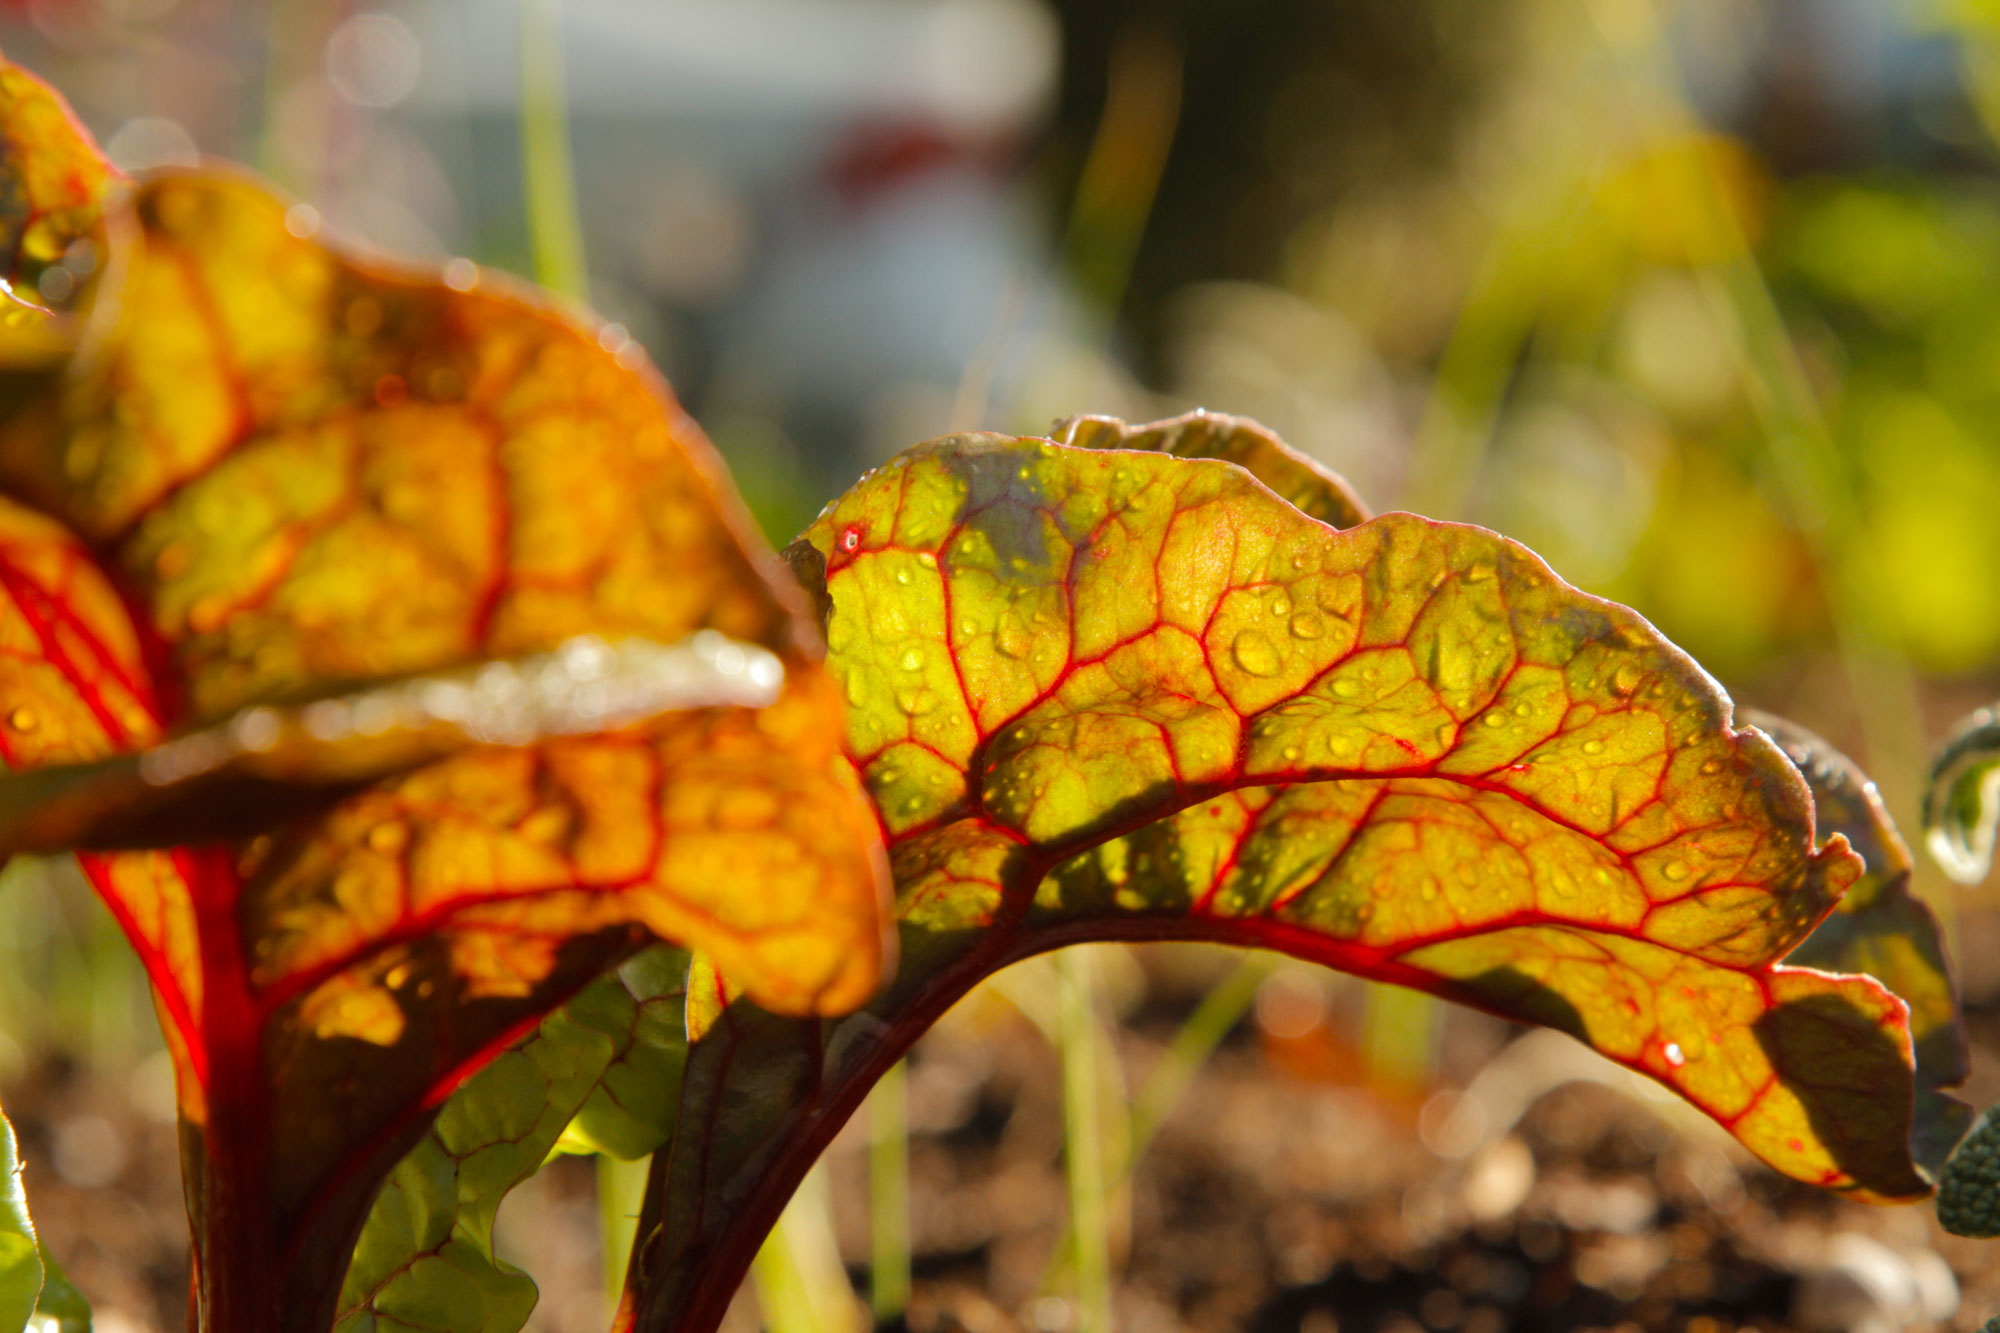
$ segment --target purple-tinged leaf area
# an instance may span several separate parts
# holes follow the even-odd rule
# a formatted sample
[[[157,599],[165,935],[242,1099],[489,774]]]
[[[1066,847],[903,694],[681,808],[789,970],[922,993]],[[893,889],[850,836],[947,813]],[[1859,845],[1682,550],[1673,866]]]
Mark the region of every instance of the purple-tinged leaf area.
[[[1805,727],[1761,711],[1745,709],[1744,720],[1769,734],[1799,769],[1813,792],[1819,835],[1843,834],[1867,867],[1834,911],[1785,959],[1788,964],[1839,973],[1862,973],[1876,978],[1908,1005],[1916,1068],[1915,1113],[1912,1136],[1913,1155],[1933,1179],[1972,1121],[1972,1109],[1946,1091],[1960,1086],[1970,1074],[1969,1048],[1955,983],[1935,914],[1911,889],[1913,861],[1874,784],[1851,759]]]

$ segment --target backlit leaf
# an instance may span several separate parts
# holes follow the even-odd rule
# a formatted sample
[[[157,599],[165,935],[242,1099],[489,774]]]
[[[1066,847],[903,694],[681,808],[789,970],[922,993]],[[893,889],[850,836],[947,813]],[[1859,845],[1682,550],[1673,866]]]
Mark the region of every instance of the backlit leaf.
[[[839,746],[837,699],[804,605],[754,538],[700,435],[622,332],[573,319],[525,288],[459,261],[439,273],[363,261],[317,238],[313,217],[241,176],[205,171],[154,174],[105,205],[106,255],[74,320],[75,355],[0,368],[0,483],[82,537],[11,506],[0,508],[0,543],[19,526],[22,550],[0,549],[0,602],[17,644],[0,662],[0,754],[19,775],[0,785],[2,850],[70,843],[155,849],[83,856],[86,872],[142,952],[177,1065],[201,1327],[322,1331],[333,1317],[350,1247],[377,1187],[455,1086],[612,963],[656,937],[700,947],[761,1003],[798,1015],[851,1009],[875,986],[885,950],[880,832]],[[572,670],[579,644],[615,664],[597,676]],[[530,694],[552,670],[560,698],[513,699],[508,679]],[[1,173],[32,180],[16,140]],[[716,687],[724,675],[757,684],[754,698]]]
[[[1910,1158],[1912,1062],[1905,1006],[1875,981],[1779,965],[1864,871],[1839,834],[1817,848],[1807,785],[1771,740],[1731,725],[1730,702],[1702,671],[1631,611],[1568,588],[1527,550],[1483,530],[1393,513],[1340,531],[1306,516],[1236,466],[1151,452],[1095,451],[995,436],[955,436],[907,452],[830,506],[806,536],[824,569],[831,663],[849,699],[848,747],[883,812],[897,884],[903,964],[890,990],[857,1017],[807,1026],[730,1002],[689,1052],[676,1142],[656,1162],[627,1315],[636,1329],[707,1328],[798,1175],[914,1036],[976,980],[1021,957],[1082,939],[1200,939],[1267,947],[1567,1031],[1689,1098],[1779,1171],[1865,1200],[1909,1199],[1929,1190]]]
[[[102,205],[116,177],[60,96],[27,72],[0,61],[0,159],[7,167],[0,175],[0,359],[13,360],[36,353],[49,354],[61,349],[63,339],[53,331],[52,309],[66,308],[96,262],[95,248],[101,244]]]
[[[419,1145],[397,1165],[375,1201],[342,1293],[337,1333],[516,1333],[525,1323],[538,1294],[530,1278],[494,1255],[492,1230],[495,1213],[505,1194],[535,1171],[579,1118],[637,1158],[657,1147],[650,1130],[632,1131],[674,1102],[685,1045],[682,1022],[687,956],[660,948],[631,961],[618,974],[601,978],[543,1023],[527,1043],[498,1057],[455,1092]]]
[[[1745,710],[1741,718],[1775,739],[1812,787],[1819,835],[1843,834],[1867,867],[1836,908],[1786,960],[1789,964],[1843,973],[1864,973],[1877,979],[1908,1005],[1917,1074],[1913,1150],[1918,1162],[1934,1175],[1970,1124],[1971,1108],[1943,1091],[1963,1084],[1970,1071],[1967,1037],[1937,920],[1929,907],[1911,892],[1911,855],[1889,817],[1874,783],[1846,756],[1807,729],[1759,710]]]
[[[14,1132],[4,1116],[0,1116],[0,1333],[21,1333],[35,1311],[45,1277],[38,1241],[29,1215],[21,1178],[21,1166]]]

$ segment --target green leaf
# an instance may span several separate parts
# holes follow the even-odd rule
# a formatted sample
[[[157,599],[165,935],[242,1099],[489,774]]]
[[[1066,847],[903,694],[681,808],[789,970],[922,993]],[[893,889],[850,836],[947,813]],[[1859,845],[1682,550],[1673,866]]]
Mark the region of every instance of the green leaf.
[[[60,1265],[42,1243],[40,1252],[45,1274],[43,1286],[36,1308],[36,1314],[55,1321],[53,1329],[44,1328],[43,1333],[91,1333],[92,1315],[88,1301],[73,1285]]]
[[[664,947],[649,950],[596,982],[543,1022],[530,1040],[496,1058],[449,1098],[426,1137],[398,1164],[374,1202],[342,1290],[337,1333],[515,1333],[525,1324],[538,1296],[532,1279],[494,1254],[492,1225],[501,1201],[560,1147],[641,1158],[667,1134],[685,1050],[683,1019],[687,954]]]
[[[0,1201],[0,1333],[21,1333],[35,1310],[45,1279],[40,1247],[28,1211],[16,1139],[10,1123],[0,1115]]]
[[[812,1025],[778,1018],[737,999],[703,1022],[690,1048],[673,1151],[657,1155],[633,1276],[638,1330],[710,1327],[786,1192],[876,1079],[965,988],[1018,958],[1085,939],[1199,939],[1270,948],[1564,1030],[1698,1104],[1776,1169],[1864,1200],[1912,1199],[1930,1189],[1910,1157],[1912,1062],[1906,1007],[1875,980],[1780,965],[1865,871],[1842,835],[1818,842],[1807,783],[1767,736],[1732,725],[1732,704],[1709,677],[1633,612],[1566,587],[1532,553],[1488,531],[1393,513],[1337,531],[1278,495],[1265,465],[993,436],[952,436],[909,451],[832,504],[791,554],[795,570],[823,570],[830,662],[849,700],[847,747],[882,812],[897,888],[903,964],[890,989],[859,1015]],[[1107,443],[1232,438],[1185,424],[1099,430]]]

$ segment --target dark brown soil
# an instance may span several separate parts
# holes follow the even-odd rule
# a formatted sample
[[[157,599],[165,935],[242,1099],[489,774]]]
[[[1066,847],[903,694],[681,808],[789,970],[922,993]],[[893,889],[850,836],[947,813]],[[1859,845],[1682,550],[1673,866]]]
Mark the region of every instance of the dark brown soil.
[[[1261,1333],[1500,1333],[1504,1330],[1656,1329],[1687,1333],[1790,1329],[1805,1277],[1863,1237],[1928,1281],[1942,1321],[1912,1314],[1882,1327],[1976,1329],[2000,1308],[2000,1245],[1942,1235],[1927,1207],[1879,1209],[1844,1202],[1776,1177],[1705,1120],[1546,1034],[1524,1038],[1492,1019],[1452,1010],[1440,1022],[1433,1075],[1420,1088],[1386,1092],[1363,1077],[1355,1044],[1366,1020],[1364,987],[1315,970],[1284,968],[1187,1091],[1112,1207],[1116,1326],[1123,1333],[1254,1330]],[[1024,1014],[1047,989],[1032,972],[975,996],[918,1047],[909,1080],[915,1291],[905,1326],[915,1333],[1061,1333],[1076,1317],[1050,1259],[1066,1217],[1058,1069],[1047,1038]],[[173,1128],[162,1119],[156,1065],[113,1079],[48,1060],[6,1092],[23,1147],[30,1200],[48,1241],[98,1307],[101,1333],[182,1328],[187,1270]],[[518,1194],[501,1216],[500,1240],[543,1284],[539,1333],[577,1333],[604,1326],[591,1169],[563,1160]],[[1103,955],[1119,1069],[1129,1088],[1141,1083],[1197,997],[1230,961],[1202,950]],[[834,1235],[859,1292],[867,1287],[866,1128],[858,1119],[829,1153]],[[2000,1010],[1975,1010],[1975,1102],[2000,1097]],[[732,1330],[756,1329],[755,1301],[746,1292],[729,1319]]]

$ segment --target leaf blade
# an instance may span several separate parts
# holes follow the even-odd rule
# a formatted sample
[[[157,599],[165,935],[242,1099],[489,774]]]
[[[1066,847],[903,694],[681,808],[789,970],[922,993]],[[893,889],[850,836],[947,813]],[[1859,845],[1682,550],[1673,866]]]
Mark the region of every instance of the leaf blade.
[[[1086,939],[1209,939],[1277,949],[1570,1031],[1702,1105],[1777,1169],[1864,1199],[1914,1198],[1929,1190],[1909,1158],[1909,1110],[1881,1092],[1912,1080],[1904,1006],[1875,982],[1780,965],[1863,871],[1842,837],[1817,847],[1807,785],[1770,739],[1735,725],[1719,687],[1633,613],[1564,586],[1537,558],[1492,533],[1392,513],[1342,531],[1314,521],[1233,466],[1122,449],[1095,453],[1037,441],[958,436],[917,448],[831,505],[805,538],[824,562],[831,662],[850,698],[848,747],[884,814],[898,890],[903,966],[884,998],[820,1034],[732,1003],[691,1046],[673,1152],[655,1159],[650,1236],[634,1257],[633,1328],[658,1329],[720,1317],[709,1275],[744,1263],[783,1188],[919,1030],[977,978],[1024,955]]]

